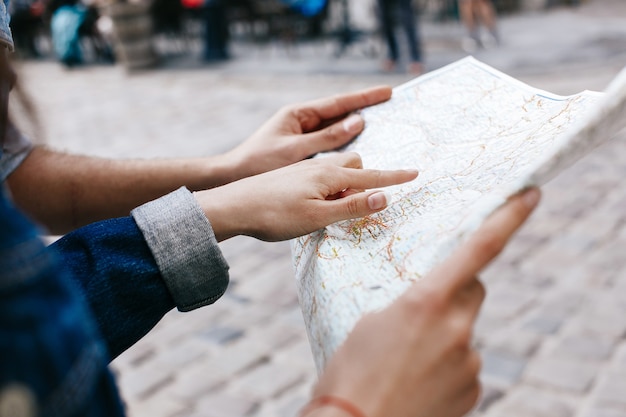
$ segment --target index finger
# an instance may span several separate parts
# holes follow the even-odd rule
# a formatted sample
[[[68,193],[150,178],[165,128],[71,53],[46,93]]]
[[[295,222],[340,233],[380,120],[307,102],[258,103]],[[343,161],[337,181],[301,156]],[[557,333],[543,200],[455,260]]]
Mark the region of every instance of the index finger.
[[[532,188],[513,197],[505,204],[494,212],[472,236],[463,244],[445,261],[437,267],[428,275],[427,279],[432,280],[434,285],[444,287],[451,292],[455,292],[464,287],[503,250],[510,238],[525,221],[536,206],[540,198],[540,191],[536,188]]]

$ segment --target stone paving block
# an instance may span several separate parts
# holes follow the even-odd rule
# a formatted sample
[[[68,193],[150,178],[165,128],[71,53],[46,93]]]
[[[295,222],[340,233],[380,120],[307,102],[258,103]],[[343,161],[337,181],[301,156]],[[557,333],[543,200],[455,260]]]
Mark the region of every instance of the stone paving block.
[[[224,391],[219,391],[204,397],[197,403],[193,412],[190,417],[245,417],[250,415],[259,407],[259,403],[252,398],[235,393]]]
[[[570,417],[574,416],[578,403],[574,398],[565,396],[548,390],[525,386],[515,388],[507,395],[497,402],[484,413],[484,417]]]
[[[288,363],[292,366],[297,366],[303,369],[308,369],[310,375],[315,375],[315,365],[310,344],[305,334],[303,335],[287,346],[274,353],[274,357],[278,360],[284,363]]]
[[[160,395],[156,395],[142,401],[134,401],[129,403],[126,412],[128,417],[146,417],[150,416],[171,417],[178,417],[187,414],[190,410],[190,406],[184,402],[173,398]]]
[[[154,357],[156,353],[156,346],[148,343],[139,342],[134,345],[118,356],[111,364],[111,368],[120,370],[138,366]]]
[[[547,274],[556,280],[566,278],[570,269],[574,269],[580,258],[586,254],[591,246],[591,242],[588,238],[582,237],[566,236],[560,234],[551,238],[547,244],[542,246],[541,250],[531,253],[528,258],[521,261],[520,266],[520,271],[524,273],[537,274]]]
[[[188,339],[184,339],[177,345],[162,349],[151,362],[155,366],[161,367],[167,369],[171,369],[175,371],[179,370],[191,364],[196,363],[209,356],[210,354],[209,349],[207,349],[207,345],[203,343],[200,343],[190,338]]]
[[[474,332],[473,341],[475,345],[480,347],[485,346],[493,335],[497,334],[508,325],[508,322],[495,314],[490,314],[482,309],[474,326]]]
[[[207,369],[226,375],[233,375],[266,362],[270,359],[271,351],[265,344],[257,342],[253,340],[241,339],[222,351],[219,355],[207,361]]]
[[[525,309],[529,308],[534,302],[536,298],[536,292],[530,289],[511,283],[506,284],[501,283],[501,285],[494,285],[488,289],[488,293],[482,308],[481,315],[488,316],[493,316],[503,320],[509,319],[514,317]]]
[[[541,206],[543,210],[549,214],[555,213],[560,217],[564,217],[571,220],[578,218],[591,207],[597,205],[602,199],[605,191],[597,189],[586,189],[584,193],[574,193],[569,191],[565,188],[559,189],[559,183],[574,180],[581,177],[571,176],[560,176],[550,183],[542,196]],[[572,168],[581,170],[585,167],[585,173],[588,168],[583,166],[575,167]]]
[[[597,246],[603,241],[613,235],[620,221],[619,217],[613,215],[614,212],[608,212],[602,207],[596,207],[596,209],[587,213],[579,218],[569,227],[567,232],[560,233],[563,238],[558,241],[565,244],[564,240],[573,237],[579,238],[578,244],[587,243],[591,246]],[[605,201],[601,203],[604,205]]]
[[[276,405],[278,417],[290,417],[297,416],[300,411],[310,400],[311,397],[310,392],[296,392],[292,395],[283,397]]]
[[[474,410],[477,414],[486,412],[491,406],[494,403],[504,396],[504,391],[493,387],[487,384],[483,384],[480,397],[478,402]]]
[[[262,405],[253,415],[253,417],[297,417],[299,412],[310,399],[317,379],[308,374],[306,378],[294,387],[274,398],[265,400]]]
[[[245,329],[230,326],[222,325],[217,325],[209,328],[199,333],[198,332],[198,337],[205,339],[212,343],[220,345],[228,344],[242,337],[245,333]]]
[[[117,379],[117,383],[122,393],[123,397],[129,401],[136,399],[140,400],[149,396],[173,381],[173,377],[169,369],[165,369],[158,367],[152,366],[152,364],[145,364],[140,367],[134,368],[127,368]]]
[[[550,335],[556,333],[560,328],[565,318],[560,316],[552,315],[545,315],[538,313],[540,314],[533,314],[529,317],[525,319],[521,326],[524,331],[531,333],[546,335]]]
[[[295,284],[293,280],[293,271],[291,265],[276,265],[272,264],[271,266],[259,267],[256,268],[253,276],[249,277],[239,285],[236,290],[237,295],[256,300],[262,300],[271,302],[274,295],[285,291],[285,286],[291,293],[295,294]]]
[[[611,355],[615,346],[615,341],[609,338],[581,336],[567,336],[557,340],[555,344],[553,344],[552,349],[547,352],[555,356],[567,358],[596,361],[602,361],[608,359]]]
[[[225,326],[230,326],[238,328],[253,328],[256,326],[262,325],[274,319],[274,317],[283,315],[284,307],[265,303],[253,302],[242,304],[234,302],[231,300],[224,300],[230,303],[229,310],[229,315],[223,319],[220,323]]]
[[[567,360],[554,355],[549,357],[541,357],[535,358],[528,363],[523,377],[525,381],[535,384],[539,386],[544,386],[558,389],[581,395],[587,392],[591,387],[600,368],[600,364],[594,363],[582,362],[579,360]]]
[[[253,328],[250,337],[259,343],[266,344],[269,349],[274,352],[299,339],[306,338],[305,328],[299,326],[296,327],[280,319],[273,320]]]
[[[577,288],[570,288],[566,286],[559,286],[558,289],[542,295],[541,300],[541,304],[537,310],[537,315],[553,316],[567,318],[571,318],[585,303],[589,295],[583,289]]]
[[[224,372],[211,366],[213,362],[205,360],[196,363],[176,373],[175,378],[171,383],[167,390],[167,395],[181,400],[191,404],[195,403],[198,399],[210,392],[226,384],[231,375]]]
[[[141,341],[142,344],[150,344],[164,348],[178,344],[180,340],[182,340],[194,334],[197,329],[197,322],[194,320],[190,320],[191,317],[185,316],[186,313],[181,313],[177,311],[173,311],[167,314],[171,316],[168,321],[161,322],[146,335]],[[209,309],[213,306],[208,306],[204,309]]]
[[[304,380],[305,375],[303,371],[297,368],[288,366],[284,363],[278,362],[269,362],[263,364],[240,376],[235,384],[235,388],[243,393],[247,396],[260,400],[272,398],[297,385]]]
[[[626,374],[626,341],[622,340],[615,350],[611,363],[611,368],[617,372]]]
[[[492,351],[488,349],[484,349],[480,351],[482,362],[482,367],[480,375],[480,379],[490,386],[502,389],[509,388],[519,380],[526,365],[526,359],[516,357]]]
[[[578,313],[574,320],[570,320],[563,328],[563,335],[573,336],[606,338],[614,340],[621,339],[626,333],[626,321],[617,319],[615,315],[611,314],[600,314],[586,311]]]
[[[626,416],[626,407],[599,407],[593,406],[579,413],[577,417],[622,417]]]
[[[598,380],[591,397],[592,404],[599,406],[614,407],[619,407],[626,410],[626,373],[618,373],[610,371],[603,374]]]
[[[533,355],[540,345],[543,339],[541,334],[509,326],[508,326],[495,335],[487,339],[487,345],[490,350],[501,353],[520,358],[527,358]]]

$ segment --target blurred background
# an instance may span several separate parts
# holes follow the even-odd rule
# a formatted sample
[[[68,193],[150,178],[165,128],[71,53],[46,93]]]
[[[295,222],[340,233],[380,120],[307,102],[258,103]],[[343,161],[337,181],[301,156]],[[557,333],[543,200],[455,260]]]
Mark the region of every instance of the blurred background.
[[[136,1],[25,0],[12,2],[17,64],[22,83],[37,107],[41,129],[30,132],[36,140],[66,151],[117,158],[196,156],[221,153],[244,140],[282,105],[380,84],[397,85],[471,54],[484,62],[535,87],[566,96],[586,89],[601,91],[626,63],[626,0],[495,0],[489,4],[493,26],[471,27],[455,0],[415,0],[408,15],[420,54],[416,61],[404,31],[408,12],[393,10],[391,25],[398,42],[398,58],[390,61],[380,5],[374,0],[287,1],[271,0],[146,0]],[[483,357],[483,395],[474,415],[496,417],[614,417],[626,415],[626,188],[621,183],[626,176],[626,146],[623,132],[547,185],[541,206],[507,250],[483,275],[489,293],[474,335]],[[112,363],[130,416],[173,417],[293,417],[308,397],[316,375],[295,291],[289,243],[265,243],[244,237],[226,240],[221,246],[231,266],[231,285],[226,295],[214,305],[191,313],[171,312],[148,336]]]

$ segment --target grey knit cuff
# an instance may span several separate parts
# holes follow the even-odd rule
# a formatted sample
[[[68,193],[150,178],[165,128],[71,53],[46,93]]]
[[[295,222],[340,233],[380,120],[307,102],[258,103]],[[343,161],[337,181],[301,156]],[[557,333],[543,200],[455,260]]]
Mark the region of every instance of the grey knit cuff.
[[[160,270],[166,285],[180,311],[189,311],[212,303],[222,296],[228,286],[229,278],[228,272],[229,266],[222,254],[215,237],[212,227],[190,191],[182,187],[172,193],[134,209],[131,213],[144,236]]]

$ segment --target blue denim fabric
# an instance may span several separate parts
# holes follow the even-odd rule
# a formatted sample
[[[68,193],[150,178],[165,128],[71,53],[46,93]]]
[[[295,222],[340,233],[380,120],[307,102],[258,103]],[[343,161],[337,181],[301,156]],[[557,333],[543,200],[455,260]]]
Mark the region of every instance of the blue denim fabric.
[[[107,344],[110,353],[114,358],[146,334],[167,312],[175,307],[174,302],[160,274],[159,270],[150,250],[134,220],[130,216],[95,223],[77,230],[63,237],[51,246],[62,258],[66,267],[76,279],[76,285],[80,287],[97,321],[99,329]]]
[[[52,251],[45,247],[38,237],[38,230],[8,202],[4,190],[0,185],[0,410],[14,409],[19,415],[112,417],[124,414],[112,376],[107,368],[108,355],[89,310],[67,272]]]

